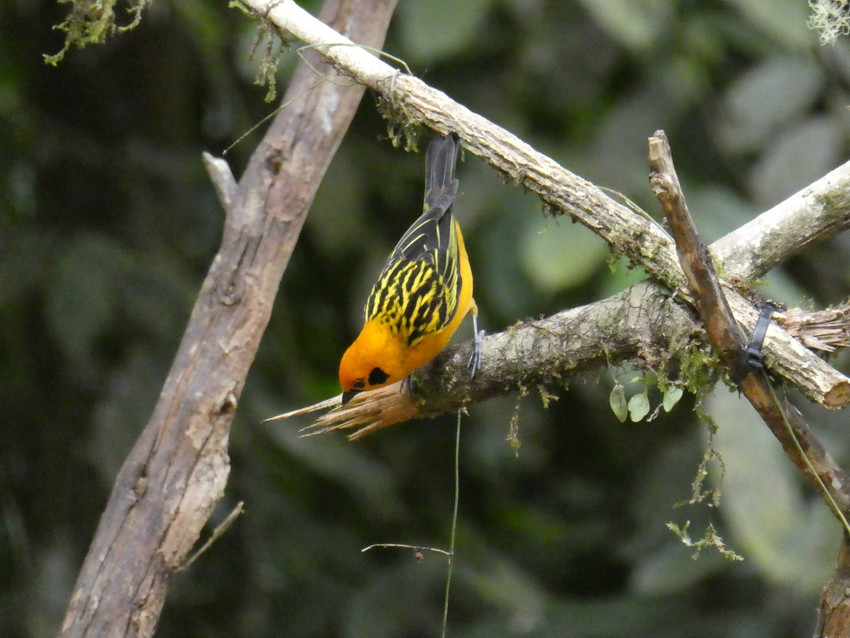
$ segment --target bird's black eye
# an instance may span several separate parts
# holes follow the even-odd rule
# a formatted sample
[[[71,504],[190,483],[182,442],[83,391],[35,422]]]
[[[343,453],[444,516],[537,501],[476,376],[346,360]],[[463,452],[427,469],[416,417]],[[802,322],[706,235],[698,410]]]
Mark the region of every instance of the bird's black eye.
[[[389,375],[378,367],[374,367],[371,371],[368,378],[369,385],[378,385],[382,384],[388,380]]]
[[[354,381],[351,385],[351,390],[355,390],[360,391],[365,390],[366,386],[365,379],[361,378]]]

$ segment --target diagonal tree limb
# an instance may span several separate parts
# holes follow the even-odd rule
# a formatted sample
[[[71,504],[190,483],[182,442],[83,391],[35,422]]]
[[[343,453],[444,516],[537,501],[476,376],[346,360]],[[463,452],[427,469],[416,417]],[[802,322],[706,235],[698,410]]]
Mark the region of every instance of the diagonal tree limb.
[[[523,187],[539,195],[543,201],[587,226],[611,245],[618,254],[623,254],[673,290],[684,281],[671,238],[655,222],[614,200],[592,184],[567,170],[511,133],[473,112],[417,78],[400,72],[351,43],[348,39],[319,22],[292,0],[246,0],[245,4],[274,23],[287,34],[322,52],[341,70],[377,93],[396,120],[393,126],[426,126],[444,133],[455,131],[462,139],[465,150],[482,159]],[[711,246],[727,273],[748,281],[764,274],[772,267],[812,242],[834,235],[850,226],[850,166],[849,162]]]
[[[731,378],[738,382],[749,372],[743,358],[744,338],[724,294],[707,247],[701,240],[693,223],[674,167],[667,139],[663,131],[657,131],[650,141],[650,184],[661,205],[675,241],[679,260],[688,282],[688,288],[700,317],[705,326],[710,340],[729,370]]]
[[[320,22],[291,0],[246,0],[245,4],[276,25],[286,34],[318,50],[357,82],[364,84],[379,95],[396,129],[411,130],[423,125],[443,133],[457,132],[466,151],[486,161],[517,184],[539,195],[544,202],[591,228],[611,245],[618,254],[623,254],[674,290],[684,281],[676,258],[673,242],[655,221],[617,202],[591,183],[570,172],[511,133],[468,109],[414,76],[404,74],[352,44],[349,40]]]
[[[850,185],[847,180],[850,175],[850,161],[830,172],[810,185],[713,243],[710,248],[711,253],[726,275],[745,281],[751,281],[764,275],[777,265],[807,248],[814,243],[836,235],[850,228],[850,215],[845,213],[850,209]]]
[[[826,497],[831,509],[845,525],[850,511],[850,484],[846,475],[813,434],[800,413],[783,398],[779,399],[762,371],[747,366],[743,356],[743,337],[727,303],[708,251],[700,239],[689,213],[675,170],[668,141],[662,130],[649,139],[650,183],[663,208],[675,240],[679,257],[688,280],[688,285],[710,341],[745,396],[755,408],[782,446],[787,456],[792,460],[814,489]]]
[[[249,369],[270,314],[279,283],[318,185],[352,118],[363,93],[363,87],[324,82],[305,92],[315,79],[314,69],[301,63],[284,98],[303,96],[277,115],[234,192],[226,176],[216,181],[220,198],[228,205],[221,245],[204,282],[176,356],[152,416],[121,469],[74,589],[62,628],[62,637],[150,636],[154,633],[169,583],[185,561],[224,490],[229,470],[227,447],[230,425]],[[396,0],[327,0],[321,16],[369,46],[381,47]],[[322,72],[331,77],[334,69],[323,67]]]

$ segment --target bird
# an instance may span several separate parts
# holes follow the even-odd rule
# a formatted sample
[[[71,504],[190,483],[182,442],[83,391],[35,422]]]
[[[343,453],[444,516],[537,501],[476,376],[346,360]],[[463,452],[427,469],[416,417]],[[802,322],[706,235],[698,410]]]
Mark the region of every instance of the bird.
[[[404,379],[433,358],[444,348],[466,315],[472,313],[475,342],[469,366],[473,376],[479,364],[482,335],[477,327],[477,306],[473,297],[473,277],[460,226],[452,212],[452,205],[458,194],[459,182],[454,177],[460,138],[455,134],[433,138],[427,149],[423,213],[404,234],[391,253],[369,295],[364,308],[364,324],[358,336],[342,356],[339,369],[343,406],[359,392],[385,386]]]

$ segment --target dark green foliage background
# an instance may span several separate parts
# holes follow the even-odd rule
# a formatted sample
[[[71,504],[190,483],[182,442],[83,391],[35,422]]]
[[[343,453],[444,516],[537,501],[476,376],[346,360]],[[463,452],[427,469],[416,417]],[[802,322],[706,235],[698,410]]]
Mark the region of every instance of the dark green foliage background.
[[[62,20],[64,8],[45,0],[16,0],[0,4],[0,505],[0,626],[7,637],[54,635],[117,469],[150,414],[206,269],[217,247],[223,216],[201,167],[200,151],[220,152],[272,109],[252,81],[258,64],[245,59],[257,25],[213,0],[156,0],[138,29],[70,56],[55,70],[40,58],[61,48],[61,36],[49,27]],[[618,369],[571,380],[546,410],[536,392],[475,405],[463,426],[458,551],[450,617],[450,636],[800,636],[812,631],[817,597],[838,546],[839,530],[736,398],[722,389],[706,404],[720,426],[718,441],[728,468],[721,507],[673,507],[686,498],[705,446],[705,427],[694,420],[689,398],[652,422],[619,424],[606,403],[616,375],[629,382],[636,373]],[[187,637],[324,636],[359,638],[438,636],[446,564],[430,552],[419,565],[410,552],[360,549],[377,541],[447,546],[452,505],[454,418],[401,425],[354,445],[337,436],[297,439],[296,424],[262,425],[261,418],[335,394],[338,357],[359,329],[361,304],[384,258],[419,209],[423,157],[394,149],[368,93],[314,206],[290,266],[232,429],[232,474],[216,523],[243,499],[247,513],[172,587],[158,635]],[[601,186],[617,189],[656,215],[647,185],[646,138],[659,128],[667,130],[693,213],[706,239],[713,240],[842,163],[847,156],[850,55],[847,40],[823,49],[806,23],[804,0],[571,0],[401,0],[385,50],[407,61],[415,73]],[[639,277],[620,265],[612,275],[605,245],[581,227],[543,216],[538,200],[501,181],[489,168],[469,156],[459,169],[463,194],[457,206],[476,274],[476,295],[487,330],[608,296]],[[764,291],[780,300],[820,307],[848,296],[847,237],[838,237],[771,274]],[[710,520],[745,562],[728,562],[710,550],[697,562],[664,523],[689,521],[696,539]],[[809,411],[835,456],[848,460],[846,415]],[[255,132],[228,155],[237,175],[259,137]],[[521,448],[516,456],[504,439],[518,405]],[[282,85],[297,57],[290,51],[279,71]]]

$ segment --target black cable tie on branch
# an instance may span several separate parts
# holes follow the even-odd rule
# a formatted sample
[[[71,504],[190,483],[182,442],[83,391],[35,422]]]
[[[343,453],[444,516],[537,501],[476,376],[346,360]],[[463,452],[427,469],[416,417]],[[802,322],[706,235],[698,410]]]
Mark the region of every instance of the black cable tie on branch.
[[[772,305],[766,304],[762,309],[753,331],[752,337],[749,346],[743,351],[743,357],[745,364],[754,369],[759,370],[764,368],[764,354],[762,349],[766,334],[768,328],[775,309]]]

